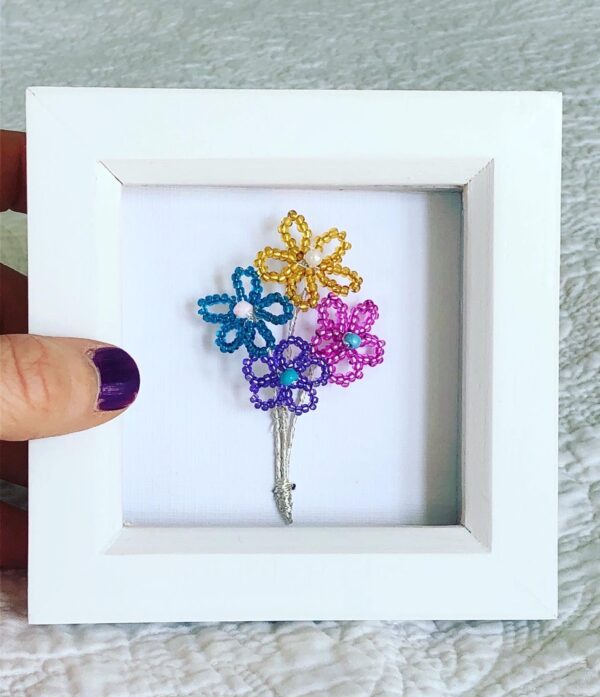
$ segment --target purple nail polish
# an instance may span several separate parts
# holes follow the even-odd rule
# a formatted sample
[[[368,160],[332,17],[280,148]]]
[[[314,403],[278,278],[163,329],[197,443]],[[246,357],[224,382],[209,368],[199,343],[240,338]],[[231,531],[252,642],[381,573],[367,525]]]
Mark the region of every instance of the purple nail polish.
[[[139,371],[135,362],[126,352],[119,348],[107,346],[90,351],[89,355],[99,374],[99,389],[97,403],[97,408],[102,411],[111,411],[123,409],[132,403],[135,399],[139,389],[140,381]]]

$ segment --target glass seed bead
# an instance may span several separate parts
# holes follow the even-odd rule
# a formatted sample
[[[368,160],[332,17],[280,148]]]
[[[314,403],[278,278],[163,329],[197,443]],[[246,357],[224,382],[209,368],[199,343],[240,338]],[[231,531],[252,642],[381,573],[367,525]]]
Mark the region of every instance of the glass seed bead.
[[[292,368],[288,368],[282,372],[279,378],[281,385],[285,386],[289,386],[297,382],[299,378],[298,372]]]
[[[361,346],[362,341],[359,335],[353,332],[348,332],[344,335],[343,340],[344,344],[350,348],[355,349]]]

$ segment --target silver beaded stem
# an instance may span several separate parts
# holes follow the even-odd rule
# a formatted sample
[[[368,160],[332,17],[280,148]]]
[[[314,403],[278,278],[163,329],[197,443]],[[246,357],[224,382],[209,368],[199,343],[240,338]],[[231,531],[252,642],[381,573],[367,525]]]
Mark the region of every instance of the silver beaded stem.
[[[277,508],[282,518],[287,525],[293,523],[292,512],[293,501],[292,492],[295,486],[289,479],[289,470],[291,447],[291,442],[288,442],[288,433],[287,420],[293,415],[284,407],[275,407],[272,412],[275,446],[275,480],[273,492]]]
[[[293,500],[292,493],[296,485],[290,481],[289,476],[291,453],[297,415],[289,411],[284,407],[275,407],[271,412],[273,424],[275,452],[275,477],[273,493],[278,511],[286,524],[293,524],[292,514]],[[286,339],[293,335],[298,315],[297,307],[287,327]],[[304,399],[304,392],[300,391],[298,403]]]

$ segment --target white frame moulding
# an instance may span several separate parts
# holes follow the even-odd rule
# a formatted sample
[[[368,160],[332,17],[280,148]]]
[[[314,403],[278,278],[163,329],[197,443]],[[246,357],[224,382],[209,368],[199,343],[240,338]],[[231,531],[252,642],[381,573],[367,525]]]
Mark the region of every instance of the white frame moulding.
[[[561,96],[556,93],[94,89],[34,87],[27,92],[29,214],[30,331],[42,334],[88,336],[119,344],[121,329],[119,218],[121,190],[126,185],[184,185],[434,188],[460,187],[464,195],[463,254],[462,516],[460,525],[442,527],[148,528],[122,526],[120,419],[94,430],[30,443],[29,620],[33,623],[330,619],[430,619],[553,618],[557,610],[557,476],[558,318],[561,138]]]

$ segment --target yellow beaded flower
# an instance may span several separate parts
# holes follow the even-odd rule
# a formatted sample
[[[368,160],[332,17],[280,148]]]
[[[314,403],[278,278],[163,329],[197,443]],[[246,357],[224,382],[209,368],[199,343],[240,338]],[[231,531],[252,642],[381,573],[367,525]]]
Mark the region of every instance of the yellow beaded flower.
[[[350,291],[359,292],[363,280],[357,272],[341,265],[341,260],[347,250],[351,249],[351,244],[346,241],[346,232],[333,228],[313,239],[312,232],[303,216],[292,210],[281,221],[278,230],[287,249],[276,249],[268,247],[258,253],[255,262],[255,266],[261,278],[266,282],[277,282],[285,285],[287,296],[299,310],[304,311],[316,306],[319,300],[319,285],[329,289],[335,294],[346,296]],[[334,240],[340,241],[337,247],[333,252],[325,256],[323,252],[325,245]],[[284,266],[279,270],[270,270],[267,265],[269,259],[283,262]],[[300,235],[298,242],[292,234],[291,229],[294,224]],[[335,278],[347,278],[349,283],[342,285]]]

